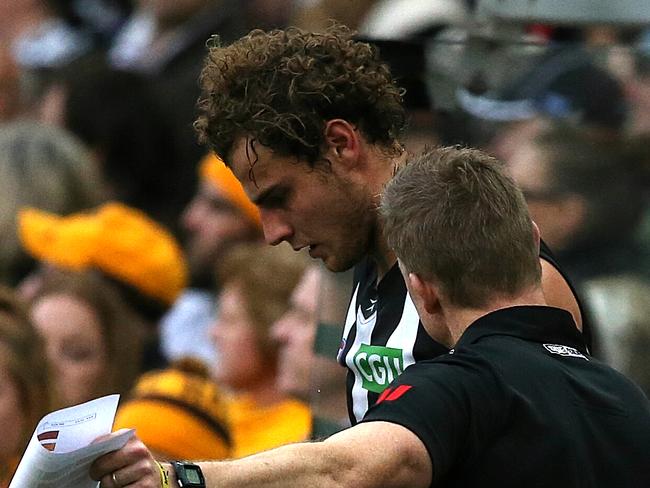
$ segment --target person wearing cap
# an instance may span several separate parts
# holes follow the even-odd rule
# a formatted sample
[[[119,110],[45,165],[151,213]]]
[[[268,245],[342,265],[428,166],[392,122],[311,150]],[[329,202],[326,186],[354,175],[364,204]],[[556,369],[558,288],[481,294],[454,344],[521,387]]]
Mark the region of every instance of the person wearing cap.
[[[0,246],[0,283],[14,287],[32,271],[34,262],[23,250],[17,231],[17,215],[20,209],[27,206],[33,206],[58,214],[69,214],[92,208],[106,201],[106,186],[99,167],[87,147],[65,130],[29,120],[17,120],[3,123],[0,138],[0,192],[3,196],[0,200],[0,234],[2,242]]]
[[[113,428],[117,430],[121,428],[135,428],[138,435],[159,460],[180,460],[225,459],[230,455],[231,441],[223,392],[210,377],[208,368],[201,363],[190,359],[185,359],[171,364],[167,369],[151,371],[141,376],[125,402],[122,402],[117,412]]]
[[[216,354],[207,332],[214,319],[216,296],[219,286],[215,279],[215,270],[220,265],[222,255],[235,244],[261,240],[260,216],[257,207],[248,199],[240,183],[222,161],[212,154],[204,157],[199,166],[200,181],[195,195],[183,213],[181,224],[185,232],[184,249],[189,269],[189,287],[185,288],[172,308],[161,320],[161,345],[163,353],[171,362],[187,356],[202,360],[209,366],[216,360]]]
[[[88,211],[66,216],[56,215],[33,208],[24,208],[18,214],[18,233],[25,251],[42,264],[41,269],[33,274],[21,288],[27,296],[32,295],[38,290],[40,277],[52,267],[72,271],[96,270],[100,272],[115,285],[133,310],[145,321],[149,333],[143,366],[147,369],[163,365],[165,361],[158,349],[158,339],[157,324],[162,316],[171,306],[186,286],[187,278],[187,265],[181,248],[172,234],[141,211],[116,202],[110,202]]]

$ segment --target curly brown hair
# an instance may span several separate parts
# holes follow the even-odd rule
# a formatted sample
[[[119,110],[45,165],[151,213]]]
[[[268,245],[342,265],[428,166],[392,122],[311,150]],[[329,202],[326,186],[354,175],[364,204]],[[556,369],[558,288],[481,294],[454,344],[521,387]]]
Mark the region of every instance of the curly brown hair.
[[[295,156],[313,165],[319,158],[324,142],[324,126],[329,119],[341,118],[355,125],[369,142],[394,151],[398,146],[398,137],[405,123],[405,113],[402,104],[402,90],[395,84],[388,67],[379,57],[377,49],[369,44],[354,40],[352,31],[339,24],[333,24],[322,33],[313,33],[294,28],[270,31],[254,30],[229,46],[221,47],[217,37],[208,42],[209,50],[200,79],[203,93],[198,105],[200,114],[195,124],[200,140],[226,161],[239,137],[248,136],[282,156]]]

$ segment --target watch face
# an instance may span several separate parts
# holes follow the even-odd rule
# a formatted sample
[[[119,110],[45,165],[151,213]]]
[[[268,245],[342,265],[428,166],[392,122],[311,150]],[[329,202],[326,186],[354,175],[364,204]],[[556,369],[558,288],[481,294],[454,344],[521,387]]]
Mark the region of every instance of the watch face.
[[[179,486],[190,488],[205,488],[205,482],[200,467],[192,463],[178,462],[172,462],[172,465],[176,473]]]
[[[197,470],[194,469],[186,466],[185,474],[188,481],[193,484],[197,484],[197,485],[201,484],[201,479]]]

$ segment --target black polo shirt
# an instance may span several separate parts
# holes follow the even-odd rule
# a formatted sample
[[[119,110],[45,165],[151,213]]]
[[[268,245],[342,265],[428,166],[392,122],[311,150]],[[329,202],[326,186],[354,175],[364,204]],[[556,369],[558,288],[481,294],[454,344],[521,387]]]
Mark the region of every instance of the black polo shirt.
[[[431,458],[434,476],[433,486],[464,487],[650,487],[650,404],[638,387],[619,373],[587,355],[583,340],[568,312],[551,307],[521,306],[489,313],[472,324],[448,354],[412,365],[387,389],[364,417],[364,421],[388,421],[405,426],[422,440]]]
[[[421,326],[417,312],[409,294],[397,263],[378,281],[376,263],[367,255],[355,268],[353,292],[345,322],[343,334],[337,358],[341,365],[348,369],[346,389],[350,422],[355,424],[362,419],[370,406],[375,403],[385,388],[410,365],[419,361],[432,359],[448,352],[448,348],[434,341]],[[586,313],[571,283],[555,260],[549,248],[541,240],[540,245],[540,258],[551,264],[565,279],[579,305],[582,317],[584,340],[590,345],[591,335]]]

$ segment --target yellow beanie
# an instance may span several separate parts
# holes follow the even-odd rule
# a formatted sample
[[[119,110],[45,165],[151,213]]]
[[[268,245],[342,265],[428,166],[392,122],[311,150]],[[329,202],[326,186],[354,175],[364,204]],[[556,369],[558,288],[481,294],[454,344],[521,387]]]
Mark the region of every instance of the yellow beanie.
[[[18,216],[18,232],[24,248],[34,257],[65,269],[80,270],[95,268],[120,281],[127,283],[149,297],[171,304],[187,285],[187,269],[182,250],[171,233],[140,211],[118,203],[108,203],[91,211],[64,217],[31,208],[22,209]]]
[[[172,368],[166,370],[147,373],[143,375],[134,389],[132,398],[118,408],[114,425],[114,430],[122,428],[135,428],[138,436],[148,447],[167,459],[199,460],[212,459],[224,459],[230,456],[230,437],[226,421],[226,413],[221,394],[217,386],[209,378]]]
[[[204,180],[209,182],[218,190],[237,208],[258,227],[261,227],[261,220],[258,207],[249,199],[244,190],[242,185],[229,168],[213,152],[204,157],[200,164],[199,173]]]

